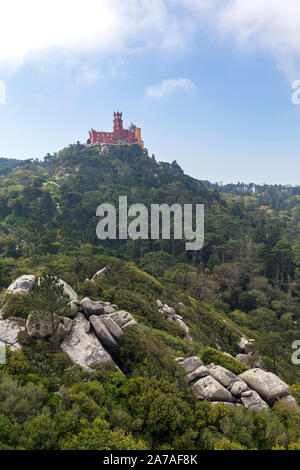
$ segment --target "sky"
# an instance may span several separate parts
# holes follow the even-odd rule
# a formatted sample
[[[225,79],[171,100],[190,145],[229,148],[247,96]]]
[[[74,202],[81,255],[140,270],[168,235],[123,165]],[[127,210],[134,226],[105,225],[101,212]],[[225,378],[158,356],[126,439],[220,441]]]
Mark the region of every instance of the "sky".
[[[41,158],[77,141],[86,142],[90,127],[100,131],[112,131],[113,111],[122,110],[125,128],[132,122],[142,129],[142,136],[150,155],[154,153],[158,161],[177,161],[186,173],[198,179],[228,183],[245,182],[300,185],[300,0],[126,0],[2,0],[0,11],[0,157]]]

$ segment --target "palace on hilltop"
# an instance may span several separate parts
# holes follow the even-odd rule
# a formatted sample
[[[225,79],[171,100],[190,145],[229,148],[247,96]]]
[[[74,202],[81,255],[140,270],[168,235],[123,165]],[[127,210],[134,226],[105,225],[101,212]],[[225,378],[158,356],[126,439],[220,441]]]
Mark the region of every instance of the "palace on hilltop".
[[[144,150],[144,143],[141,138],[141,128],[136,127],[132,122],[128,129],[124,129],[123,126],[122,112],[114,112],[113,128],[113,132],[99,132],[93,129],[89,130],[89,138],[86,145],[109,144],[109,145],[132,144],[139,144]]]

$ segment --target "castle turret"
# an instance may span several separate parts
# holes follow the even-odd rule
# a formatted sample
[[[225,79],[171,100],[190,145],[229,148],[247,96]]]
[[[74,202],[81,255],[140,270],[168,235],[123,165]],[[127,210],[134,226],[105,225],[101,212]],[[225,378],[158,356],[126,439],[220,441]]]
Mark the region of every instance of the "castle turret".
[[[124,139],[123,138],[123,127],[122,112],[114,112],[113,130],[114,138],[120,140]]]

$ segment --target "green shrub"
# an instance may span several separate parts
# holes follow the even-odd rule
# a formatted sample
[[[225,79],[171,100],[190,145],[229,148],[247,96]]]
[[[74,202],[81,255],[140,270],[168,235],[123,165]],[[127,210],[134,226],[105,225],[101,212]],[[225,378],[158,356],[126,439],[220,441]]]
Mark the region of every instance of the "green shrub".
[[[28,314],[30,313],[30,309],[28,301],[29,294],[25,292],[24,293],[8,294],[6,298],[6,302],[2,310],[4,314],[4,318],[11,317],[16,317],[27,318]]]
[[[225,354],[211,347],[208,347],[202,351],[201,358],[205,364],[214,363],[222,366],[237,375],[243,373],[250,368],[241,363],[232,357]]]
[[[148,328],[142,329],[134,327],[126,327],[124,336],[121,341],[121,356],[124,368],[125,368],[134,375],[142,375],[146,374],[167,380],[173,383],[177,383],[181,389],[189,390],[184,379],[184,374],[182,369],[174,359],[172,352],[162,339],[157,336]]]
[[[197,312],[198,314],[198,321],[202,331],[207,337],[210,343],[214,343],[218,342],[226,351],[234,352],[234,346],[239,339],[242,335],[242,331],[227,317],[223,314],[218,312],[214,309],[208,304],[202,302],[198,304]]]

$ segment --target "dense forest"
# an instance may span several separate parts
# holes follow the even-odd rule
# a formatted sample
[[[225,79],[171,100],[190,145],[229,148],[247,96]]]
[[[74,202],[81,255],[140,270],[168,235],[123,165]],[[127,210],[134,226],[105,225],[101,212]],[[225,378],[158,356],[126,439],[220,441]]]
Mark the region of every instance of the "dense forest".
[[[300,414],[292,412],[279,401],[267,412],[258,414],[243,407],[211,406],[209,402],[197,400],[185,380],[181,369],[174,359],[180,357],[199,356],[205,361],[223,365],[237,374],[248,368],[232,357],[240,352],[237,343],[241,337],[252,338],[253,357],[259,357],[267,371],[273,372],[286,382],[300,406],[300,367],[292,363],[292,343],[300,339],[300,187],[245,184],[221,185],[198,180],[186,175],[176,161],[172,163],[159,162],[138,146],[111,146],[107,155],[100,152],[99,147],[87,147],[77,143],[43,159],[23,161],[0,159],[0,306],[5,317],[28,318],[28,296],[24,294],[9,296],[6,290],[12,280],[23,274],[39,276],[49,273],[68,282],[80,296],[110,302],[131,313],[143,328],[128,328],[122,340],[119,368],[106,364],[89,373],[71,362],[56,344],[45,341],[36,341],[24,334],[20,337],[21,350],[7,352],[7,364],[0,366],[0,449],[190,449],[300,449]],[[205,204],[205,246],[200,251],[185,251],[185,240],[99,240],[96,235],[96,208],[103,203],[118,205],[119,195],[127,196],[129,204]],[[189,338],[176,323],[166,320],[157,309],[157,299],[174,308],[184,319],[189,328]],[[92,284],[88,279],[106,265],[108,274]]]

